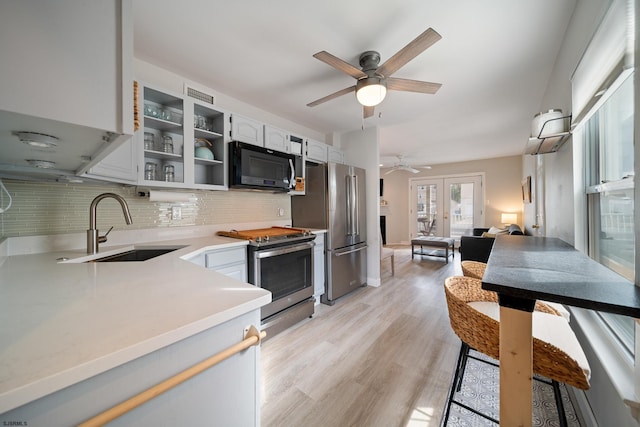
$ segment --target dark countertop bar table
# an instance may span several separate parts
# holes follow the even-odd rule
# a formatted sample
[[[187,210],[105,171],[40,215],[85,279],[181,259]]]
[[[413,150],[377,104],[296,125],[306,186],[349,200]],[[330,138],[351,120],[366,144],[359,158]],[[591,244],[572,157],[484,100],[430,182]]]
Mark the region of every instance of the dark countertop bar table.
[[[500,307],[500,425],[515,426],[532,426],[532,311],[537,299],[600,311],[640,318],[640,288],[598,263],[560,239],[539,237],[501,235],[496,238],[483,279],[482,288],[498,292]]]

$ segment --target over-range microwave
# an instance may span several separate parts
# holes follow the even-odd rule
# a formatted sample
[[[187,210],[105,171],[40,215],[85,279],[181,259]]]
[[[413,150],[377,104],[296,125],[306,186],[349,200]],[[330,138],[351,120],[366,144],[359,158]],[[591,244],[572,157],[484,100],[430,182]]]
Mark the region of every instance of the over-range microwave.
[[[229,152],[229,187],[239,189],[255,189],[286,192],[295,186],[295,157],[292,155],[237,141],[231,141]]]

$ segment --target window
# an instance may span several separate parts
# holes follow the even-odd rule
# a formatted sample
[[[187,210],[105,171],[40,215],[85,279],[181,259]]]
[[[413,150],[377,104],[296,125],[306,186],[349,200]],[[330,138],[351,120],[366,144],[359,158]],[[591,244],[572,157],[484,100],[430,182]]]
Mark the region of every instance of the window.
[[[619,77],[615,84],[603,95],[594,112],[580,128],[585,150],[585,176],[588,210],[588,250],[591,257],[631,281],[635,281],[634,191],[633,98],[633,73],[627,72]],[[634,322],[632,318],[605,313],[601,313],[600,317],[630,353],[634,353]]]

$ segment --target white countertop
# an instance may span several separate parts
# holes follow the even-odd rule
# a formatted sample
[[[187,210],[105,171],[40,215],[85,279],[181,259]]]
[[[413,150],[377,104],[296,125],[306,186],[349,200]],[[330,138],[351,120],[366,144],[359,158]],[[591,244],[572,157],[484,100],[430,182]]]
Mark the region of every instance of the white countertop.
[[[87,257],[83,250],[67,250],[32,254],[4,256],[0,268],[0,413],[2,413],[188,337],[267,304],[272,300],[269,291],[238,281],[185,260],[206,250],[244,246],[246,241],[214,236],[153,242],[136,246],[158,246],[187,245],[182,249],[142,262],[96,263],[58,263],[59,257],[76,258]],[[119,250],[115,248],[101,249],[101,256]]]

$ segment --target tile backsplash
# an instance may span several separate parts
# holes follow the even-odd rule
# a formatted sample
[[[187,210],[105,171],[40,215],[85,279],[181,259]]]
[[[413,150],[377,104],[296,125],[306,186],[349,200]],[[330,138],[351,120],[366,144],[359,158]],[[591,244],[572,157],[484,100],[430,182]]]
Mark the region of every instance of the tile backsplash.
[[[0,237],[9,237],[60,234],[83,232],[89,228],[89,207],[93,199],[101,193],[112,192],[124,197],[129,207],[133,221],[132,225],[126,226],[121,208],[118,202],[109,198],[104,199],[99,203],[96,214],[98,229],[106,232],[112,225],[115,230],[126,230],[168,227],[277,221],[290,218],[290,196],[283,194],[276,194],[259,192],[183,190],[195,196],[184,202],[150,202],[148,197],[140,197],[136,188],[129,186],[27,182],[10,180],[2,180],[11,196],[13,204],[7,212],[0,214]],[[182,219],[176,219],[171,216],[172,207],[179,207]],[[8,203],[7,195],[0,191],[0,206],[5,208]]]

